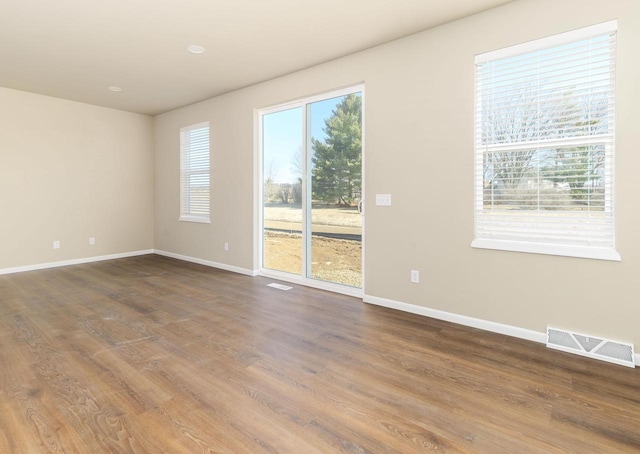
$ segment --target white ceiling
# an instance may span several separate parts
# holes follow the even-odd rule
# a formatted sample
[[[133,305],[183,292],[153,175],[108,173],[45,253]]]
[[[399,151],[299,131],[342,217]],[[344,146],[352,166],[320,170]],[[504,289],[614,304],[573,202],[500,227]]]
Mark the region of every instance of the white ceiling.
[[[386,42],[506,3],[511,0],[158,0],[0,0],[0,86],[129,111],[153,115],[282,75]],[[185,50],[189,44],[197,44],[207,48],[203,55],[192,55]],[[119,86],[124,90],[119,93],[108,91],[108,86]]]

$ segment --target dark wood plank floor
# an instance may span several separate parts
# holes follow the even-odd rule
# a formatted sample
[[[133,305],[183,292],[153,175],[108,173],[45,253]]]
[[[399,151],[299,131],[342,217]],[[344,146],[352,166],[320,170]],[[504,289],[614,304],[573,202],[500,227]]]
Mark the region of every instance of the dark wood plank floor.
[[[536,344],[369,305],[352,298],[297,286],[287,292],[265,287],[271,280],[248,277],[152,255],[55,269],[0,276],[0,452],[138,453],[411,453],[416,452],[513,453],[564,452],[587,453],[640,452],[640,372],[635,370],[552,351]]]

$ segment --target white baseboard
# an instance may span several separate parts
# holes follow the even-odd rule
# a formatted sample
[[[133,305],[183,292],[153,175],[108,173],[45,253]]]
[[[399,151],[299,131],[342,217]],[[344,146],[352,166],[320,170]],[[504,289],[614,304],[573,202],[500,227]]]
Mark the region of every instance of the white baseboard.
[[[237,273],[254,277],[258,274],[256,271],[221,263],[215,262],[194,257],[187,256],[183,255],[160,250],[153,250],[153,253],[164,256],[207,266]]]
[[[52,262],[16,267],[0,269],[0,275],[10,274],[52,268],[81,264],[110,260],[114,259],[125,258],[143,255],[152,254],[154,250],[141,250],[139,251],[135,251],[115,254],[83,258]]]
[[[368,295],[365,295],[363,299],[365,303],[386,307],[416,314],[475,328],[541,343],[546,343],[546,334],[543,332],[539,332],[484,320],[420,306],[387,299]]]
[[[456,314],[434,309],[382,298],[369,295],[365,295],[363,299],[365,303],[381,306],[445,321],[480,329],[487,331],[545,344],[547,339],[546,333],[521,328],[466,316]],[[636,365],[640,364],[640,353],[635,353],[634,356]]]

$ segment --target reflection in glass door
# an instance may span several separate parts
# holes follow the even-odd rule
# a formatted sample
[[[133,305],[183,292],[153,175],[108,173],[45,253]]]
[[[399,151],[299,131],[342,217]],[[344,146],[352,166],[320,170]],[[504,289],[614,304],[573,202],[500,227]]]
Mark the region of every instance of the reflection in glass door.
[[[362,288],[362,215],[360,211],[362,196],[362,92],[353,90],[345,90],[339,93],[307,100],[261,113],[262,201],[262,270],[294,275],[303,280],[336,284],[357,288]]]

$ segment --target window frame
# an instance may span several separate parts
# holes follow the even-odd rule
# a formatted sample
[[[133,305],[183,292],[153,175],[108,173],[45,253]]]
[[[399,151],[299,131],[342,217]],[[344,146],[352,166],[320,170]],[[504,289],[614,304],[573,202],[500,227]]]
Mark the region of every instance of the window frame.
[[[180,213],[178,221],[200,223],[210,223],[211,177],[210,159],[211,141],[210,123],[206,121],[180,128],[180,162],[179,195]],[[205,202],[206,208],[203,213],[193,213],[190,199],[193,187],[186,180],[187,178],[195,175],[206,175],[207,179],[207,183],[205,191],[207,195]],[[188,135],[193,131],[204,129],[205,127],[207,131],[206,148],[204,159],[202,156],[202,151],[196,155],[196,159],[192,159],[191,153],[193,152]],[[206,159],[206,170],[201,168],[193,169],[196,160]]]
[[[613,108],[606,118],[610,123],[607,138],[601,140],[596,136],[577,141],[570,137],[566,137],[556,140],[544,140],[516,143],[515,141],[503,143],[496,142],[490,145],[481,143],[485,131],[483,122],[482,83],[479,79],[480,65],[490,62],[525,55],[531,52],[548,50],[584,39],[617,33],[617,20],[603,23],[477,55],[475,59],[474,134],[474,239],[471,246],[475,248],[554,255],[585,258],[620,261],[620,255],[615,249],[614,175],[615,135],[615,46],[610,63],[612,81],[610,97],[613,101]],[[603,185],[605,218],[611,221],[611,247],[603,247],[555,242],[536,241],[533,234],[524,239],[524,232],[518,239],[497,239],[490,236],[500,236],[500,229],[493,226],[488,227],[491,233],[483,235],[479,230],[479,224],[488,217],[484,199],[484,161],[491,148],[498,148],[504,151],[530,149],[542,150],[568,148],[572,146],[588,146],[595,144],[604,145],[604,166],[608,181]],[[540,221],[526,222],[525,217],[517,214],[520,210],[511,211],[523,227],[522,232],[541,226]],[[539,205],[536,210],[526,211],[538,213],[539,218],[541,210]],[[539,192],[542,187],[540,179],[536,187]],[[559,209],[556,213],[565,213],[570,210]],[[580,219],[589,218],[584,214]],[[589,226],[595,225],[587,221]],[[486,224],[482,226],[487,229]]]

